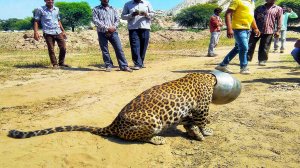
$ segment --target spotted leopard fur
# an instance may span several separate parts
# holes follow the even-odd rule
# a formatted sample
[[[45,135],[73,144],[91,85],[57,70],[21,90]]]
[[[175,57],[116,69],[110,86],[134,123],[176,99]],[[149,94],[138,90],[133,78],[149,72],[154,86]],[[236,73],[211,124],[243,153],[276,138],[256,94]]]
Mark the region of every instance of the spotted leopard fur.
[[[203,140],[205,135],[212,135],[211,131],[205,127],[208,122],[207,118],[210,104],[212,100],[213,88],[217,81],[214,75],[210,74],[205,74],[193,73],[176,80],[171,81],[151,88],[143,92],[126,105],[121,111],[115,119],[109,126],[102,128],[86,126],[64,126],[34,131],[25,132],[14,130],[9,131],[8,137],[19,138],[27,138],[59,132],[74,131],[86,131],[96,135],[107,136],[116,136],[126,140],[134,140],[148,142],[155,144],[161,144],[165,143],[164,138],[157,135],[164,130],[174,125],[183,124],[189,136],[198,140]]]

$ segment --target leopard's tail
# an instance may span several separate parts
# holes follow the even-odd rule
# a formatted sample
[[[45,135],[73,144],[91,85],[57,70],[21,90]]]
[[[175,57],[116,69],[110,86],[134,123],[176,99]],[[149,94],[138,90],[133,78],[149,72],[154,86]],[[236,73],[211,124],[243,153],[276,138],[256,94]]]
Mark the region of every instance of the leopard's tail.
[[[34,136],[38,136],[50,134],[58,132],[80,131],[90,132],[90,133],[98,135],[105,136],[113,135],[112,131],[111,131],[110,127],[100,128],[96,127],[84,126],[59,126],[61,127],[57,127],[40,130],[32,131],[25,132],[16,130],[10,130],[8,134],[9,137],[14,138],[20,139],[34,137]]]

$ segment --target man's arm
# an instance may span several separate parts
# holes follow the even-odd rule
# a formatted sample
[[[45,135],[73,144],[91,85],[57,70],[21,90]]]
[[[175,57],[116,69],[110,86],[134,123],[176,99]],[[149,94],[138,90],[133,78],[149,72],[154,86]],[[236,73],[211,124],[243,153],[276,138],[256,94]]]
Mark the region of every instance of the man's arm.
[[[258,28],[256,22],[254,18],[253,21],[251,24],[251,28],[252,28],[254,32],[256,37],[258,37],[262,34],[261,33]]]
[[[283,24],[280,24],[278,23],[282,23],[283,17],[283,10],[281,9],[278,14],[277,19],[277,24],[278,22],[276,31],[274,35],[275,38],[279,38],[282,25]]]
[[[60,20],[58,21],[59,25],[59,26],[62,32],[63,37],[66,39],[67,38],[65,32],[65,31]]]
[[[226,12],[225,17],[225,21],[227,28],[227,37],[229,38],[233,38],[233,34],[232,23],[231,25],[232,20],[231,20],[234,10],[230,9],[229,8]]]
[[[294,18],[294,19],[298,18],[298,15],[291,9],[290,8],[290,13],[289,18]]]
[[[37,42],[40,38],[40,36],[38,32],[38,22],[40,21],[36,20],[34,22],[34,38]]]
[[[123,8],[122,15],[121,13],[121,18],[124,20],[129,20],[133,18],[138,15],[138,12],[134,12],[131,14],[129,9],[126,3]]]

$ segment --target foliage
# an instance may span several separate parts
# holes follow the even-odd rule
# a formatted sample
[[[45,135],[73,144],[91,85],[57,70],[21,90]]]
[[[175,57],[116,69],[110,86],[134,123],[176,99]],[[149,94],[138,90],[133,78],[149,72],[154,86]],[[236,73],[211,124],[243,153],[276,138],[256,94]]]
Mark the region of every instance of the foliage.
[[[56,2],[55,5],[56,6],[60,9],[60,15],[62,23],[65,27],[67,27],[71,28],[74,33],[75,27],[82,26],[89,26],[91,21],[92,15],[92,13],[91,8],[87,2]]]
[[[154,23],[152,24],[151,25],[151,32],[154,32],[159,31],[165,29],[158,24]]]
[[[13,30],[28,30],[32,29],[33,26],[32,22],[32,18],[30,17],[28,17],[24,19],[11,18],[7,20],[1,20],[0,23],[0,30],[6,30],[4,31]]]
[[[202,29],[206,28],[209,26],[209,22],[210,18],[213,13],[214,9],[219,6],[217,4],[213,4],[207,3],[205,4],[200,4],[183,9],[180,13],[175,16],[174,21],[178,23],[181,26],[185,27],[192,28],[196,27]]]
[[[296,19],[289,19],[290,23],[299,23],[300,21],[300,1],[298,0],[282,0],[280,1],[279,1],[278,5],[282,6],[284,5],[289,8],[291,8],[296,14],[297,12],[298,18]]]

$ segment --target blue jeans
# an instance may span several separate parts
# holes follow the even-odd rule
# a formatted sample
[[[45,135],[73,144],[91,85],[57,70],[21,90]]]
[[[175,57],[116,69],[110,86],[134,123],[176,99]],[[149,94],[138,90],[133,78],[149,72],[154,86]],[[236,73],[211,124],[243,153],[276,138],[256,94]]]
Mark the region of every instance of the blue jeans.
[[[136,29],[132,30],[129,30],[129,36],[130,44],[131,48],[132,58],[134,65],[139,67],[143,67],[147,48],[149,43],[150,34],[150,30],[146,29]]]
[[[235,46],[227,55],[224,59],[220,64],[220,66],[227,66],[234,57],[238,54],[239,54],[240,66],[241,69],[246,67],[248,64],[247,56],[248,50],[249,33],[249,30],[234,30]]]
[[[281,35],[280,36],[282,37],[278,38],[274,38],[274,50],[277,50],[279,48],[279,44],[278,44],[280,39],[281,43],[280,51],[281,50],[285,50],[286,39],[286,35],[287,31],[285,30],[281,30]]]
[[[208,53],[209,55],[213,55],[214,53],[214,49],[217,45],[218,44],[221,33],[222,32],[211,32],[210,45],[209,43]]]
[[[291,54],[294,58],[294,59],[300,66],[300,48],[296,48],[292,50],[294,51],[291,52]]]
[[[103,60],[106,68],[111,67],[113,67],[113,62],[112,62],[108,48],[108,40],[112,45],[114,49],[120,69],[125,69],[123,68],[128,67],[128,64],[125,57],[124,53],[122,49],[121,41],[120,40],[117,32],[112,33],[110,36],[106,36],[106,34],[102,32],[98,32],[98,36],[100,48],[102,52]]]

